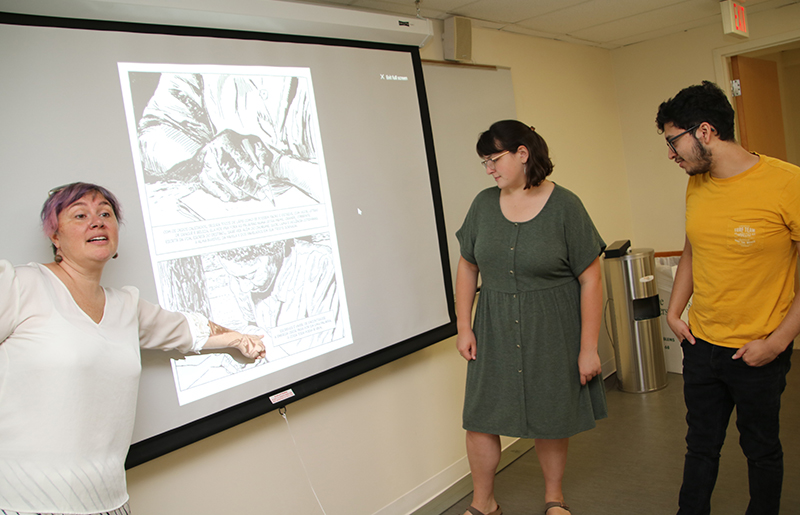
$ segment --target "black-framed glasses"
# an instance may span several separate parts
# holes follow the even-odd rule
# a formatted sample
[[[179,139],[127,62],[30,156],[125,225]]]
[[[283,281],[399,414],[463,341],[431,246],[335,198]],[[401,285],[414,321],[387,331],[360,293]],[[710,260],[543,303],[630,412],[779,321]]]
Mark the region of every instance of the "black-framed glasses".
[[[697,129],[701,124],[698,124],[672,137],[666,138],[666,142],[669,147],[673,153],[678,153],[673,143],[682,136]]]
[[[493,158],[488,158],[481,162],[484,167],[491,170],[496,170],[496,162],[502,157],[510,152],[510,150],[506,150]]]

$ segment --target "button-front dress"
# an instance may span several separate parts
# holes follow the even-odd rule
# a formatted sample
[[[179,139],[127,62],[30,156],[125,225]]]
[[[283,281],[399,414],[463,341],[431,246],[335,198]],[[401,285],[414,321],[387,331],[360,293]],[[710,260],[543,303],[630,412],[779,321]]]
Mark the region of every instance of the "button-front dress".
[[[463,259],[479,267],[481,284],[473,327],[477,343],[477,359],[468,362],[463,427],[470,431],[526,438],[564,438],[595,427],[595,421],[607,416],[604,383],[598,375],[586,385],[581,386],[578,364],[581,328],[579,275],[600,255],[605,245],[579,198],[568,190],[556,184],[544,207],[532,220],[514,223],[505,218],[500,207],[500,189],[494,186],[478,194],[457,234]]]

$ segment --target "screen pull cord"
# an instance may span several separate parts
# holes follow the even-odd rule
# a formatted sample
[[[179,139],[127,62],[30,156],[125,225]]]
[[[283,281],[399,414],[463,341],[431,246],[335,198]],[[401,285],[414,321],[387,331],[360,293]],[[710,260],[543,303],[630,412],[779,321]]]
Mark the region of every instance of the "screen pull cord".
[[[308,483],[323,514],[327,515],[314,488],[313,484],[308,473],[308,471],[300,453],[295,438],[293,434],[286,414],[287,410],[285,406],[278,408],[279,413],[285,421],[290,435],[294,445],[295,450],[304,472]]]

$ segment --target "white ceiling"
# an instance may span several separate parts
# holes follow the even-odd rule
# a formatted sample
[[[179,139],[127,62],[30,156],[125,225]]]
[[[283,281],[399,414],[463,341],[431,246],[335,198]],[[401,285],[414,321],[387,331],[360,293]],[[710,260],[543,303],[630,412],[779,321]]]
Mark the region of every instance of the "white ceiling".
[[[453,16],[463,16],[473,20],[473,25],[488,28],[611,49],[711,24],[717,24],[722,28],[720,0],[419,0],[419,13],[422,17],[441,20]],[[400,14],[408,16],[417,14],[417,5],[414,0],[311,0],[304,2],[351,8],[364,11]],[[776,9],[800,2],[800,0],[738,0],[746,8],[749,22],[752,14],[762,11]]]

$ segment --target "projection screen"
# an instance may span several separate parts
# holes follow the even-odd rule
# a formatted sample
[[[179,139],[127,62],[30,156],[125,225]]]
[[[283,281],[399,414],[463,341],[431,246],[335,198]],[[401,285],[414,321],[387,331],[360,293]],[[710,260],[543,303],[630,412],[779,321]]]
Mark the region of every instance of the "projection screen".
[[[0,14],[0,99],[3,115],[0,138],[4,182],[0,194],[2,258],[17,264],[52,261],[49,245],[38,224],[38,212],[50,189],[73,181],[97,182],[117,195],[124,209],[119,258],[106,265],[104,286],[138,286],[143,298],[174,310],[200,312],[227,328],[265,335],[267,359],[249,362],[231,353],[210,353],[189,356],[142,350],[143,367],[133,442],[126,466],[133,466],[301,398],[455,334],[451,279],[431,130],[418,50],[412,47],[230,31]]]

